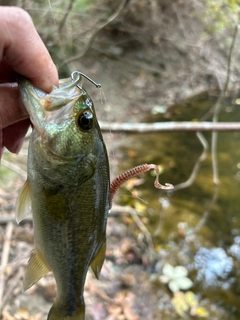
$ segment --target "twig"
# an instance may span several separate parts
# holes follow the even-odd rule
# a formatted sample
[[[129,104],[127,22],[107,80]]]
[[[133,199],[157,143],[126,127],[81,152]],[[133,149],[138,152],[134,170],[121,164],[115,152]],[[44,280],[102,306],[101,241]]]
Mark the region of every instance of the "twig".
[[[135,213],[130,212],[130,214],[132,217],[132,218],[140,230],[144,235],[146,238],[149,248],[153,249],[154,251],[154,247],[152,238],[151,234],[145,225],[136,213],[136,210]]]
[[[14,259],[10,264],[8,264],[11,268],[11,272],[7,280],[7,286],[2,299],[2,309],[3,309],[9,300],[13,298],[13,296],[17,296],[22,290],[22,286],[20,284],[20,280],[24,274],[24,270],[25,268],[31,252],[33,248],[29,248],[29,249],[22,251],[21,249],[20,251]]]
[[[16,257],[9,263],[8,258],[10,250],[11,238],[13,227],[13,223],[9,221],[6,230],[5,242],[3,247],[2,258],[0,269],[0,276],[3,280],[0,280],[0,290],[1,294],[0,305],[0,315],[10,298],[11,299],[22,291],[22,287],[20,283],[20,279],[22,278],[24,272],[23,271],[25,267],[29,257],[32,248],[24,249],[19,251]],[[11,271],[5,279],[4,278],[4,273],[8,265]]]
[[[18,286],[19,286],[20,279],[22,278],[23,274],[23,267],[20,267],[17,272],[17,273],[14,277],[14,281],[11,281],[10,285],[8,285],[7,290],[4,294],[4,296],[2,300],[2,309],[6,304],[9,299],[12,295],[13,291],[15,291],[14,289]],[[20,293],[22,290],[21,286],[18,291]],[[15,292],[14,292],[15,295],[19,294]],[[1,307],[0,309],[1,311]]]
[[[63,28],[69,14],[75,1],[76,0],[71,0],[70,2],[69,0],[69,5],[67,11],[65,13],[63,18],[59,24],[58,31],[59,35],[60,34]]]
[[[184,182],[174,186],[173,192],[181,189],[186,188],[192,185],[192,184],[195,180],[197,175],[200,168],[201,162],[203,162],[205,159],[207,155],[208,147],[208,143],[204,136],[203,136],[201,132],[197,132],[196,134],[201,143],[203,147],[203,151],[202,153],[195,164],[195,165],[189,178]]]
[[[122,0],[117,10],[104,22],[95,30],[91,36],[89,41],[85,47],[82,53],[76,55],[69,58],[64,61],[63,62],[59,67],[60,68],[64,65],[69,63],[70,62],[77,60],[83,57],[91,46],[96,36],[99,32],[101,30],[104,28],[114,20],[116,19],[118,15],[119,15],[126,5],[128,1],[129,0]]]
[[[14,223],[10,222],[7,224],[6,231],[5,240],[3,246],[1,261],[0,272],[0,312],[2,308],[3,293],[4,289],[4,274],[5,268],[8,262],[9,255],[11,243],[11,239],[13,228],[13,224]]]
[[[106,122],[99,121],[99,124],[102,131],[107,132],[112,131],[110,132],[115,132],[136,133],[134,132],[143,133],[166,132],[191,131],[233,131],[240,131],[240,122],[223,122],[219,123],[205,122],[176,122],[172,121],[166,122],[144,123],[118,123],[114,122],[110,124]]]
[[[111,53],[111,52],[95,46],[94,44],[92,47],[92,48],[97,51],[111,58],[116,59],[119,61],[129,65],[134,66],[141,69],[145,69],[147,71],[151,72],[156,75],[157,74],[158,74],[162,77],[164,77],[164,74],[161,68],[157,68],[157,67],[150,64],[146,62],[135,60],[137,59],[124,58],[118,55],[117,57],[116,54]],[[165,75],[169,76],[168,74]],[[179,74],[178,76],[180,76]]]

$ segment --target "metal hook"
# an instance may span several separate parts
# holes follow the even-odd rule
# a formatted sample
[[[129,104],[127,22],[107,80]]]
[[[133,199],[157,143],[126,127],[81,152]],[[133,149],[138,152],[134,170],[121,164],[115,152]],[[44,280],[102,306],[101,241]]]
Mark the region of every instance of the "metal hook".
[[[96,86],[96,88],[100,89],[101,88],[101,84],[98,84],[86,75],[83,73],[79,71],[75,71],[71,73],[71,77],[73,81],[74,80],[74,76],[76,75],[80,76],[78,80],[80,81],[81,76],[85,78]]]

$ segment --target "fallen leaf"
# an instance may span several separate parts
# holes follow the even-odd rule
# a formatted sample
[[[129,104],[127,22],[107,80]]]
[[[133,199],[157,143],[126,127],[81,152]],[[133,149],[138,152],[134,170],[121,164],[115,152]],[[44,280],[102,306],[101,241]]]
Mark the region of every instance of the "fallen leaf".
[[[21,308],[16,312],[15,317],[15,319],[18,320],[28,320],[30,317],[28,310],[24,309],[26,308]]]
[[[174,295],[173,299],[171,301],[174,308],[178,315],[185,318],[186,316],[186,312],[187,312],[189,308],[188,304],[185,299],[185,294],[179,291],[177,292],[175,292]]]
[[[137,151],[131,150],[128,151],[128,156],[132,158],[133,157],[135,157],[137,153],[135,152]]]
[[[15,320],[15,318],[11,316],[9,312],[7,311],[3,311],[2,314],[2,320]]]
[[[193,316],[196,316],[205,318],[209,316],[209,314],[205,308],[201,307],[193,307],[191,310],[190,314]]]
[[[134,207],[135,205],[135,209],[140,212],[145,212],[147,210],[147,206],[146,205],[141,203],[138,201],[136,201]]]
[[[192,307],[197,306],[198,302],[196,297],[194,293],[190,291],[189,291],[185,293],[185,299],[189,306]]]

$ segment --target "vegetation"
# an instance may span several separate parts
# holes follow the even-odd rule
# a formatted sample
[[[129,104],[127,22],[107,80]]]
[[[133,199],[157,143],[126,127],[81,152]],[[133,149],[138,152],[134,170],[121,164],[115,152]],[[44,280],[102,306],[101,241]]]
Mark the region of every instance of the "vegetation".
[[[108,319],[161,319],[165,320],[207,318],[236,320],[240,318],[239,297],[239,276],[240,258],[239,254],[240,236],[239,196],[240,166],[239,132],[219,134],[215,133],[189,133],[139,134],[108,133],[104,135],[108,147],[112,176],[141,163],[157,163],[161,172],[160,183],[169,182],[175,184],[175,192],[167,193],[153,189],[153,177],[146,175],[130,180],[119,193],[108,222],[108,249],[100,281],[95,280],[90,272],[85,291],[85,297],[89,312],[87,320]],[[68,77],[71,71],[80,70],[104,86],[105,102],[94,87],[86,85],[95,102],[99,119],[110,123],[114,122],[199,121],[237,121],[239,117],[239,36],[238,32],[240,0],[191,0],[187,1],[149,0],[128,1],[92,0],[24,0],[0,1],[2,5],[10,4],[22,7],[30,13],[41,36],[58,67],[60,77]],[[25,293],[21,294],[21,276],[33,243],[32,218],[27,219],[19,226],[14,225],[14,204],[17,193],[23,182],[26,169],[27,140],[21,154],[17,156],[6,153],[3,157],[0,188],[0,244],[1,252],[0,281],[0,298],[3,302],[3,320],[44,320],[56,293],[53,278],[49,275]]]

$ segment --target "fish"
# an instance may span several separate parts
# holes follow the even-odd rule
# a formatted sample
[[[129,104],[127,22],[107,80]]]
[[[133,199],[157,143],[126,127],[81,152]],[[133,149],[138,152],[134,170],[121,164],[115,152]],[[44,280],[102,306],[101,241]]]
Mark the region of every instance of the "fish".
[[[84,286],[87,272],[90,266],[98,279],[105,258],[106,244],[106,229],[107,219],[110,207],[110,188],[109,165],[106,147],[98,123],[93,102],[87,92],[81,85],[81,75],[75,72],[74,76],[60,81],[60,85],[48,93],[38,89],[27,79],[19,75],[17,78],[21,99],[29,114],[33,128],[29,143],[27,179],[21,190],[16,203],[16,217],[18,224],[31,210],[33,217],[33,223],[35,242],[34,247],[27,265],[23,282],[24,292],[50,271],[52,271],[56,281],[57,289],[57,295],[48,315],[47,320],[85,320]]]
[[[16,204],[16,219],[18,224],[32,211],[35,245],[26,268],[23,283],[23,291],[31,287],[51,270],[56,280],[57,290],[57,297],[49,312],[47,320],[85,320],[84,286],[87,273],[90,266],[98,279],[105,258],[106,246],[106,231],[107,219],[116,193],[123,183],[135,176],[153,169],[157,172],[154,185],[158,189],[169,190],[174,189],[172,185],[167,183],[163,185],[159,183],[159,167],[154,164],[144,164],[125,171],[110,182],[108,155],[97,119],[93,102],[81,83],[82,75],[100,89],[100,85],[82,73],[74,71],[69,78],[60,80],[60,87],[54,87],[49,94],[37,88],[27,79],[18,74],[17,78],[21,99],[29,114],[33,129],[29,143],[27,179],[20,191]]]

